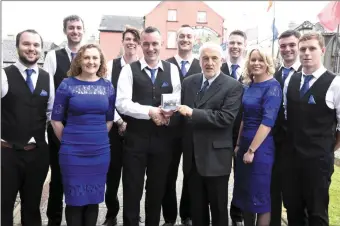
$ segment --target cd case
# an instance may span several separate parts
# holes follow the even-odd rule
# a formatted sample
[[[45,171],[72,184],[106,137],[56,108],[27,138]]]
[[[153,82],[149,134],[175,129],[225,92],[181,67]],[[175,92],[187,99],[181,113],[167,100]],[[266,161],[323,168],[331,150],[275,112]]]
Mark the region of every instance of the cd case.
[[[180,102],[180,99],[181,101],[180,95],[176,94],[162,94],[161,97],[161,108],[166,111],[176,110],[178,105],[182,104]]]

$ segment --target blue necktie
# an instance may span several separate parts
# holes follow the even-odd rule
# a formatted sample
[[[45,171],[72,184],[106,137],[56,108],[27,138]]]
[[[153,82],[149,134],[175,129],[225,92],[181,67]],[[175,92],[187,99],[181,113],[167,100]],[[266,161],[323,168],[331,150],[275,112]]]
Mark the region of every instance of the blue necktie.
[[[300,90],[300,98],[304,96],[309,89],[310,88],[309,85],[310,80],[313,78],[313,75],[303,75],[304,77],[304,82]]]
[[[187,71],[185,65],[189,62],[187,61],[181,61],[181,70],[183,77],[185,77],[187,73]]]
[[[231,73],[232,77],[237,80],[237,76],[236,72],[239,66],[240,65],[234,64],[232,65],[231,66],[232,72]]]
[[[71,52],[71,59],[73,60],[77,54],[78,53],[75,53]]]
[[[199,92],[198,95],[198,99],[201,100],[205,93],[209,85],[209,84],[208,80],[206,80],[203,85],[203,86]]]
[[[286,68],[284,67],[282,72],[283,78],[283,83],[284,85],[285,81],[287,78],[289,74],[292,69],[293,68]]]
[[[146,68],[150,71],[151,75],[151,78],[153,85],[155,81],[155,73],[157,69],[152,69],[148,67]]]
[[[34,71],[34,69],[26,69],[27,79],[26,77],[26,82],[31,92],[33,93],[34,89],[33,83],[31,77],[31,76]]]

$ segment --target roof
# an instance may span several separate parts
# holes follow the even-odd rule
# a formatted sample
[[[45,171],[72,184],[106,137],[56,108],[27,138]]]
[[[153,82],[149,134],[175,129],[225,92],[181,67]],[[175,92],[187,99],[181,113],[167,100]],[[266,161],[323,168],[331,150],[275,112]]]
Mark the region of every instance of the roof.
[[[125,30],[126,25],[128,25],[134,27],[138,29],[143,29],[144,27],[144,17],[121,16],[111,15],[104,15],[101,20],[99,31],[121,32]]]
[[[2,48],[3,52],[3,62],[16,62],[18,58],[17,56],[16,41],[14,40],[3,40],[3,44]],[[45,54],[43,53],[46,51],[48,51],[57,47],[53,42],[44,42],[42,53],[40,58],[38,61],[38,63],[43,63],[44,61]]]

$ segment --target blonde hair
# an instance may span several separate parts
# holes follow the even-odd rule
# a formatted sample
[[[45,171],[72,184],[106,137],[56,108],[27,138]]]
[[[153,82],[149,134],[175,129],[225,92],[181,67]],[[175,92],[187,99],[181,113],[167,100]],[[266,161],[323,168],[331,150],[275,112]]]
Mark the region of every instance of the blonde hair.
[[[102,51],[98,45],[94,44],[87,44],[83,46],[82,46],[77,53],[75,58],[73,59],[69,70],[67,73],[68,76],[77,76],[82,73],[81,65],[82,59],[84,54],[87,49],[95,48],[99,51],[100,57],[100,65],[98,70],[96,74],[99,77],[106,77],[107,75],[107,70],[106,61]]]
[[[304,34],[300,37],[299,41],[299,45],[302,42],[310,40],[317,40],[321,48],[324,48],[325,46],[325,42],[324,38],[321,33],[315,32],[310,32],[305,34]]]
[[[273,60],[271,56],[260,49],[254,49],[250,51],[250,52],[245,63],[245,68],[243,74],[243,82],[246,84],[253,82],[253,76],[250,71],[250,60],[251,54],[255,51],[257,51],[260,55],[264,61],[264,62],[267,67],[267,71],[268,75],[272,76],[275,72],[275,68]]]

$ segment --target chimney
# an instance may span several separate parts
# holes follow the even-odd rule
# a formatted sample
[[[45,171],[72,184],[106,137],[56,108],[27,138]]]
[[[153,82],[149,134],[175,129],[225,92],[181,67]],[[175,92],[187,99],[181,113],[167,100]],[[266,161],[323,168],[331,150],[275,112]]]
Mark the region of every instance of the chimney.
[[[15,40],[15,38],[14,34],[8,34],[7,37],[8,40]]]

